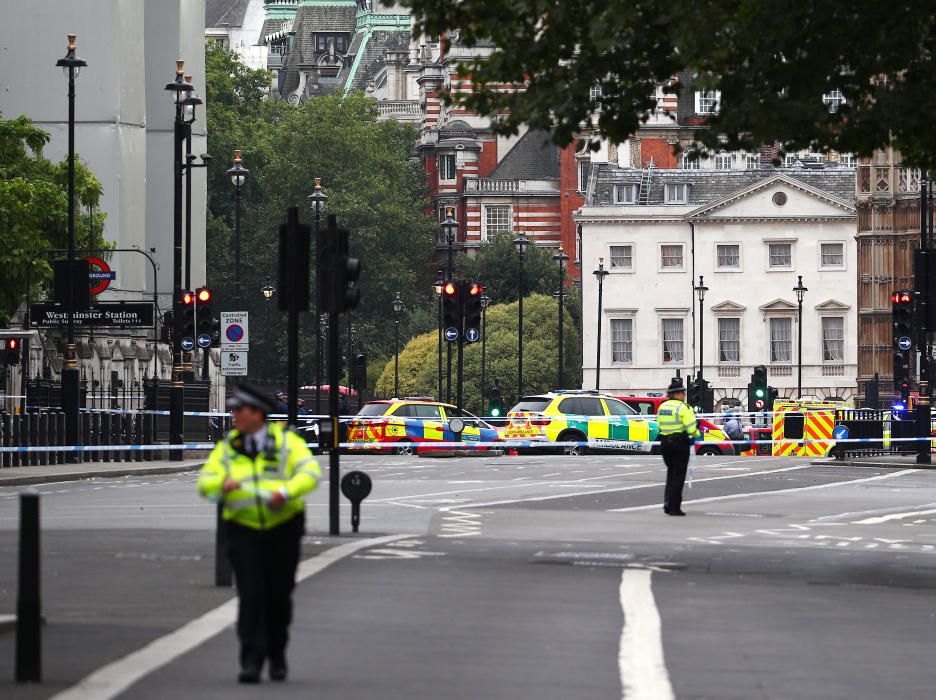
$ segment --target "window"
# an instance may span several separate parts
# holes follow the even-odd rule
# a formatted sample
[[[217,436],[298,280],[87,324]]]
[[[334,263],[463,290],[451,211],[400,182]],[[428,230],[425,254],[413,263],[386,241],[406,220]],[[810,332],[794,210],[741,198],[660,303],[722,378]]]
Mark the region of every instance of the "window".
[[[578,191],[583,193],[587,190],[589,171],[590,161],[586,160],[579,160],[579,174]]]
[[[595,111],[600,111],[602,106],[601,103],[601,99],[603,95],[602,89],[600,85],[592,85],[589,90],[589,97],[590,101],[594,106]]]
[[[842,167],[856,168],[856,157],[852,154],[841,154],[839,162]]]
[[[823,362],[829,362],[840,363],[844,361],[844,317],[825,317],[821,319],[822,323],[822,358]]]
[[[582,415],[582,411],[579,402],[579,398],[565,398],[560,401],[558,408],[561,414],[566,415]]]
[[[665,184],[664,189],[664,202],[667,204],[688,204],[688,194],[689,184]]]
[[[695,153],[689,154],[688,153],[682,155],[680,159],[680,168],[684,169],[693,170],[700,169],[701,163],[699,156]]]
[[[508,205],[489,205],[484,207],[484,240],[490,240],[495,234],[502,233],[510,233],[512,230],[512,224],[511,207]]]
[[[793,167],[798,159],[797,154],[786,154],[784,157],[784,166],[788,168]]]
[[[769,268],[773,269],[780,268],[792,268],[792,243],[770,243],[768,246]]]
[[[610,261],[611,269],[620,271],[633,269],[633,245],[612,245],[610,248]]]
[[[792,318],[772,318],[769,320],[770,336],[770,363],[788,363],[792,362]]]
[[[334,44],[336,53],[344,54],[347,50],[347,36],[340,34],[315,33],[315,49],[316,53],[323,53],[329,51],[329,44]]]
[[[615,416],[630,416],[637,415],[637,411],[621,401],[614,399],[606,398],[605,403],[608,408],[610,415]]]
[[[456,158],[455,154],[447,154],[438,156],[439,179],[442,181],[452,181],[456,179]]]
[[[716,248],[717,256],[717,269],[740,269],[740,244],[717,244]]]
[[[823,102],[827,107],[830,113],[834,113],[838,111],[842,104],[846,102],[842,90],[837,89],[825,94],[822,97]]]
[[[662,319],[663,351],[663,364],[681,364],[683,361],[683,319]]]
[[[733,163],[733,157],[731,154],[723,153],[715,154],[714,163],[715,169],[722,170],[727,170],[732,169]]]
[[[411,404],[412,416],[420,418],[441,420],[442,418],[439,406],[427,404]]]
[[[754,170],[759,168],[760,164],[760,158],[759,154],[747,154],[745,157],[745,168],[749,170]]]
[[[639,187],[637,184],[626,184],[622,185],[615,185],[614,189],[615,201],[616,204],[636,204]]]
[[[611,319],[610,323],[611,333],[611,350],[612,362],[617,363],[631,363],[633,359],[633,319]]]
[[[683,248],[682,244],[664,244],[660,246],[661,260],[661,268],[665,270],[681,270],[683,267]]]
[[[720,363],[740,363],[740,318],[718,318],[718,354]]]
[[[840,242],[820,243],[821,268],[844,268],[844,243]]]
[[[720,91],[696,91],[695,96],[695,110],[696,114],[715,114],[718,110],[720,99]]]
[[[604,408],[599,398],[593,398],[581,397],[578,399],[580,410],[580,414],[587,416],[604,416],[605,414]]]

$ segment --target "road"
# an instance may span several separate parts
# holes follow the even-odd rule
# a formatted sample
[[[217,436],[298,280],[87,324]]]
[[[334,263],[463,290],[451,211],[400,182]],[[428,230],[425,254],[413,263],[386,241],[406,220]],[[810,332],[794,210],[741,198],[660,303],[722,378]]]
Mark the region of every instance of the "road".
[[[212,587],[213,510],[194,495],[195,474],[82,481],[42,486],[45,683],[32,687],[12,684],[13,634],[0,634],[0,695],[4,698],[225,698],[357,698],[459,699],[634,698],[638,700],[760,698],[932,698],[936,676],[931,665],[936,622],[931,592],[936,582],[936,471],[816,465],[792,458],[702,458],[684,504],[688,518],[667,518],[661,508],[663,472],[659,457],[622,455],[570,457],[536,455],[516,457],[440,459],[386,456],[343,458],[343,467],[364,469],[374,478],[374,493],[364,504],[361,534],[327,537],[326,487],[313,494],[308,504],[309,532],[290,651],[291,681],[284,686],[237,686],[235,637],[229,623],[231,592]],[[0,614],[15,608],[16,490],[0,488]],[[94,672],[95,686],[64,692]],[[348,527],[349,510],[345,502],[341,527]]]

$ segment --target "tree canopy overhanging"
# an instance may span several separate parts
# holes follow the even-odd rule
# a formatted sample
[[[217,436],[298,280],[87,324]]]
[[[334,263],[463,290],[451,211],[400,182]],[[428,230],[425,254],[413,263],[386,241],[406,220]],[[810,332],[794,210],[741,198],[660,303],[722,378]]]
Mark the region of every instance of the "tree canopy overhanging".
[[[936,168],[936,122],[931,117],[936,106],[936,13],[931,2],[911,0],[899,3],[835,0],[805,0],[793,3],[776,0],[501,0],[406,0],[416,20],[414,31],[434,36],[447,35],[465,45],[494,44],[490,55],[463,62],[458,69],[476,85],[472,93],[448,96],[493,119],[499,132],[514,133],[521,125],[552,129],[556,143],[565,146],[581,135],[583,123],[595,122],[598,136],[621,142],[638,129],[655,105],[654,91],[682,70],[693,74],[696,88],[721,91],[720,109],[698,133],[699,144],[710,149],[756,150],[760,145],[778,143],[787,151],[808,149],[870,155],[874,149],[891,145],[901,152],[907,165]],[[846,101],[837,111],[830,111],[822,96],[841,89]],[[502,91],[503,84],[522,85],[522,90]],[[602,96],[595,98],[590,91],[599,84]]]

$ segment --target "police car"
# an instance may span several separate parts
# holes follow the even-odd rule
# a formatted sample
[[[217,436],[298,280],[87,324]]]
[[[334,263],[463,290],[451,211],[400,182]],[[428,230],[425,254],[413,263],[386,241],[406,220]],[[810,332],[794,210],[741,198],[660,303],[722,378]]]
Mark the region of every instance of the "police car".
[[[431,443],[449,443],[458,441],[458,436],[452,429],[452,419],[458,416],[456,406],[435,401],[430,398],[413,398],[370,401],[364,404],[359,412],[348,424],[348,443],[358,443],[350,450],[389,452],[406,455],[438,449],[453,449],[434,447]],[[494,443],[503,442],[497,430],[482,420],[462,410],[460,418],[464,426],[460,436],[465,449],[497,449],[501,447],[482,443]]]
[[[503,433],[505,440],[520,440],[538,443],[580,443],[572,445],[563,445],[560,449],[564,454],[581,455],[589,449],[604,449],[644,453],[650,453],[659,432],[658,424],[651,418],[639,415],[635,410],[616,398],[593,391],[562,391],[526,396],[507,413],[509,422]]]

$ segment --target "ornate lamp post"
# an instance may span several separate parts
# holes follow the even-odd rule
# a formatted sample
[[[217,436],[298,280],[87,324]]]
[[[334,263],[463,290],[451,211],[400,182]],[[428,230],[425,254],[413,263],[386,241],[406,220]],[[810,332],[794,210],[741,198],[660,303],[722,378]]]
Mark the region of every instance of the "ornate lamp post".
[[[192,173],[194,168],[202,168],[207,167],[211,159],[209,154],[201,154],[201,163],[194,162],[199,158],[192,153],[192,137],[191,126],[196,120],[196,107],[202,103],[193,87],[183,102],[184,120],[188,126],[185,142],[185,160],[184,165],[186,177],[185,196],[185,264],[184,281],[186,289],[192,290],[191,275],[192,227]],[[185,76],[185,82],[192,86],[192,76]]]
[[[523,308],[523,300],[525,292],[524,287],[524,260],[525,252],[531,241],[521,233],[513,242],[518,252],[518,394],[517,399],[520,400],[523,396]]]
[[[77,444],[79,428],[79,391],[80,374],[77,367],[76,348],[74,329],[74,304],[71,294],[74,288],[75,228],[75,84],[81,68],[86,66],[87,62],[76,55],[76,35],[68,34],[67,54],[55,64],[62,68],[68,83],[68,176],[67,193],[68,203],[67,226],[67,276],[66,281],[69,301],[67,305],[67,333],[63,367],[61,375],[62,387],[62,405],[66,418],[66,440],[69,445]],[[78,461],[74,453],[69,453],[67,459],[70,463]]]
[[[698,384],[703,387],[702,394],[704,397],[704,360],[703,356],[704,348],[703,322],[704,318],[703,307],[703,303],[706,293],[709,288],[704,285],[702,276],[700,274],[698,285],[694,287],[699,303],[699,365],[697,377]]]
[[[267,337],[269,337],[270,332],[269,323],[269,315],[271,302],[276,290],[274,286],[273,286],[269,277],[267,277],[264,285],[261,289],[261,292],[265,300],[265,328]]]
[[[242,166],[241,150],[234,150],[234,163],[227,173],[235,187],[235,267],[234,272],[235,290],[234,299],[235,307],[239,309],[241,302],[241,190],[250,171]]]
[[[482,295],[480,300],[482,309],[482,334],[481,349],[482,353],[481,364],[481,416],[485,416],[486,382],[486,317],[487,309],[491,301],[485,290]]]
[[[798,301],[798,341],[797,362],[798,366],[797,375],[797,398],[801,398],[802,394],[802,314],[803,300],[808,288],[803,285],[802,278],[800,274],[797,284],[793,289]]]
[[[399,397],[399,366],[399,338],[400,314],[403,307],[403,302],[398,291],[392,303],[392,307],[395,315],[394,323],[395,331],[394,377],[394,398]]]
[[[319,241],[320,231],[320,216],[325,207],[328,197],[323,191],[320,178],[315,178],[312,194],[308,197],[314,213],[313,232],[316,243],[316,251],[320,249]],[[321,333],[316,333],[316,345],[315,364],[314,368],[317,388],[316,395],[316,414],[321,416],[321,401],[319,388],[322,384],[323,362],[323,337]],[[321,266],[323,261],[318,261],[318,253],[316,252],[314,266],[316,284],[315,291],[315,299],[314,318],[323,318],[322,308],[321,289],[318,282],[323,272]]]
[[[604,257],[598,259],[598,267],[593,273],[596,277],[598,283],[597,342],[596,347],[597,351],[596,364],[596,374],[595,385],[596,391],[600,389],[601,349],[603,305],[603,280],[610,272],[604,269],[603,261]]]
[[[565,276],[565,266],[569,259],[560,245],[557,253],[552,256],[552,259],[557,262],[559,270],[558,313],[558,357],[557,380],[557,389],[563,388],[564,384],[564,298]]]

